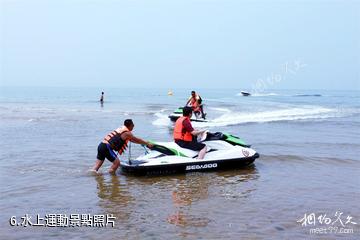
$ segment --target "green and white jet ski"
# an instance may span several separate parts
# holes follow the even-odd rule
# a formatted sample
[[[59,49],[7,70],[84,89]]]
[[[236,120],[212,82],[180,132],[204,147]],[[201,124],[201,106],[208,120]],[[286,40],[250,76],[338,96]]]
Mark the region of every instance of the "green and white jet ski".
[[[183,148],[182,148],[174,142],[153,142],[154,147],[135,159],[127,161],[122,161],[121,168],[123,172],[138,175],[155,175],[181,173],[196,171],[211,171],[221,169],[232,169],[244,167],[252,164],[259,155],[258,153],[238,137],[228,134],[219,133],[211,133],[207,132],[203,134],[201,142],[207,145],[207,152],[204,159],[197,159],[198,152]]]
[[[174,122],[179,118],[183,116],[183,107],[178,107],[173,113],[168,116],[170,119],[170,120]],[[194,112],[194,113],[190,119],[191,121],[198,122],[207,122],[209,121],[201,117],[201,113],[199,112]]]

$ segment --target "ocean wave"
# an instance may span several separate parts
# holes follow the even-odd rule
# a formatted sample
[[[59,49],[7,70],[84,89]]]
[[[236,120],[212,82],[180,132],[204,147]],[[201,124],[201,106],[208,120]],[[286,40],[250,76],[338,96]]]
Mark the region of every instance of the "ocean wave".
[[[231,112],[231,110],[227,108],[213,107],[209,107],[210,110],[212,110],[220,112],[227,112],[227,113]]]
[[[290,95],[274,93],[251,93],[251,96],[255,97],[259,97],[274,96],[284,96],[301,97],[320,97],[324,95],[319,94],[300,94]],[[242,96],[242,93],[238,93],[238,94],[235,95],[237,96]]]
[[[299,97],[320,97],[323,95],[319,94],[297,94],[292,96]]]
[[[355,158],[344,157],[340,157],[328,156],[320,157],[308,155],[302,155],[280,154],[276,155],[270,154],[262,154],[261,157],[262,161],[279,161],[281,162],[286,161],[287,163],[291,162],[292,163],[303,163],[303,162],[315,164],[318,166],[323,164],[327,165],[352,164],[356,164],[357,165],[359,161],[354,157]]]
[[[264,94],[258,93],[254,93],[256,94],[252,94],[252,96],[257,97],[272,96],[280,96],[280,94],[274,93],[262,93]]]
[[[334,109],[317,106],[305,106],[301,107],[298,107],[267,111],[249,112],[234,112],[229,109],[225,108],[212,108],[210,109],[224,113],[217,118],[209,119],[209,122],[193,122],[194,127],[219,127],[243,124],[252,123],[260,123],[271,122],[284,121],[315,120],[320,120],[335,117],[339,117],[347,115],[354,112],[348,111],[344,111],[340,109]],[[169,126],[171,122],[166,114],[162,113],[155,113],[154,116],[158,118],[152,122],[153,125],[160,126]]]
[[[251,96],[258,97],[273,96],[278,96],[281,94],[273,93],[251,93]],[[242,93],[238,93],[238,94],[235,95],[237,96],[242,96]]]
[[[171,123],[170,119],[169,119],[167,114],[160,113],[156,113],[153,115],[157,117],[157,119],[152,122],[153,125],[158,126],[169,126]]]
[[[326,108],[322,107],[305,107],[301,108],[297,107],[295,108],[291,108],[278,110],[255,112],[232,112],[226,113],[217,118],[213,119],[208,122],[195,123],[192,125],[200,127],[215,127],[228,126],[249,123],[262,123],[266,122],[287,121],[291,121],[313,119],[324,119],[337,116],[338,111],[335,109]]]

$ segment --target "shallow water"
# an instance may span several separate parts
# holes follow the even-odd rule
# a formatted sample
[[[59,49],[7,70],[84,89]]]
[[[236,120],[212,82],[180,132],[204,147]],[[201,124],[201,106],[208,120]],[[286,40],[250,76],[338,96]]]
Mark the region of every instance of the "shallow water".
[[[102,108],[96,101],[99,96],[97,89],[39,89],[32,91],[25,89],[6,89],[2,88],[0,101],[1,157],[0,189],[1,235],[3,239],[65,239],[167,239],[171,238],[192,239],[358,239],[360,219],[359,200],[360,146],[360,100],[358,92],[279,91],[246,98],[237,95],[239,91],[211,90],[199,91],[206,102],[210,124],[197,124],[197,127],[208,128],[212,131],[225,131],[241,137],[261,154],[252,167],[236,170],[153,177],[135,177],[122,174],[111,176],[105,172],[110,165],[107,161],[98,176],[87,171],[95,162],[97,144],[107,132],[119,126],[125,118],[132,117],[135,123],[135,135],[148,139],[167,141],[171,139],[172,126],[166,117],[172,110],[181,105],[188,91],[174,90],[175,96],[169,98],[164,90],[131,89],[127,91],[105,91],[105,103]],[[26,214],[43,217],[47,214],[113,214],[116,218],[114,227],[60,227],[10,226],[9,220],[12,215],[19,219]],[[306,213],[325,214],[334,221],[336,212],[342,212],[343,223],[349,215],[357,225],[349,223],[344,228],[352,228],[354,233],[309,234],[311,226],[303,226],[298,222]],[[132,157],[143,153],[142,148],[132,144]],[[341,226],[338,222],[333,225],[316,223],[315,227]],[[296,96],[321,94],[321,96]]]

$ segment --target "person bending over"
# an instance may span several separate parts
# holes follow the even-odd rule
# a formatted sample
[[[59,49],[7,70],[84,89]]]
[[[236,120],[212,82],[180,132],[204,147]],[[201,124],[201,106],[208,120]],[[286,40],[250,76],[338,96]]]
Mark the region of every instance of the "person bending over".
[[[130,119],[126,119],[124,122],[124,126],[120,127],[106,135],[102,142],[98,146],[97,160],[93,168],[94,171],[98,171],[101,166],[106,158],[113,163],[109,170],[109,173],[114,174],[120,165],[120,161],[118,157],[114,151],[118,152],[120,156],[124,152],[127,147],[129,141],[139,144],[143,144],[150,148],[152,148],[153,145],[146,141],[140,138],[136,137],[131,133],[134,128],[134,122]]]

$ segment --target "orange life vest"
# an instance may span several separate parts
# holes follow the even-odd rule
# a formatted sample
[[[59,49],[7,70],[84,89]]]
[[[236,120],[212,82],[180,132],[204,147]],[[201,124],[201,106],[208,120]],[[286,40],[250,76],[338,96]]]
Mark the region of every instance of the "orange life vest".
[[[113,150],[118,151],[120,155],[121,154],[125,151],[128,145],[128,139],[124,140],[121,137],[122,134],[126,132],[129,132],[129,129],[125,126],[121,127],[123,128],[119,128],[113,131],[107,135],[104,139],[110,146]]]
[[[202,98],[198,95],[194,96],[196,97],[191,97],[191,99],[190,103],[192,108],[194,112],[196,112],[200,111],[200,105],[198,101],[198,99],[200,99]]]
[[[193,138],[191,133],[186,131],[184,128],[183,123],[183,122],[186,118],[190,119],[187,117],[183,116],[176,120],[173,134],[174,140],[177,140],[190,141],[188,142],[192,141]]]

